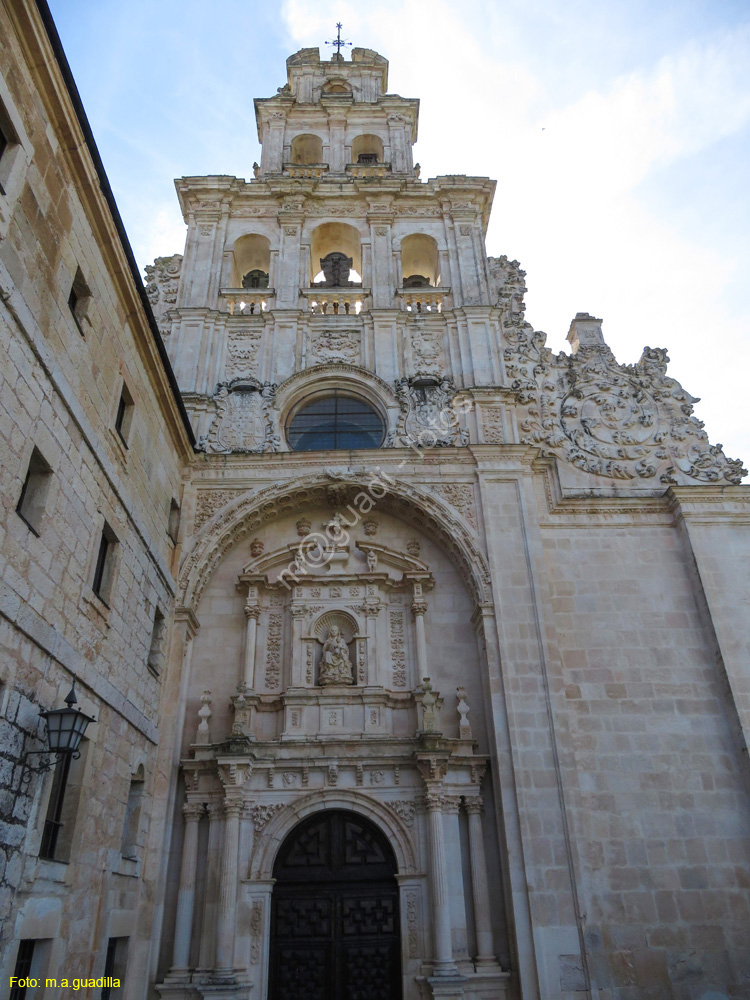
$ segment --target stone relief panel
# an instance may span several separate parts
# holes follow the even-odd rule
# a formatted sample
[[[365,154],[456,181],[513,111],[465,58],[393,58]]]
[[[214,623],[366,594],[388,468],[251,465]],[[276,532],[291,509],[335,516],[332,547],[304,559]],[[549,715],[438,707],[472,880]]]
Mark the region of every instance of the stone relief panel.
[[[504,443],[505,439],[503,418],[503,414],[501,409],[497,407],[483,407],[481,415],[483,432],[483,439],[485,443],[492,444],[499,444]]]
[[[327,330],[315,336],[311,346],[311,358],[314,364],[343,363],[358,364],[360,360],[360,330]]]
[[[389,435],[386,445],[392,447],[400,446],[425,447],[467,445],[469,432],[460,424],[458,412],[455,402],[456,390],[449,378],[419,377],[396,379],[396,393],[401,409],[396,429]]]
[[[214,514],[239,496],[245,494],[251,494],[253,490],[229,489],[220,489],[216,490],[203,490],[198,493],[196,504],[196,509],[194,525],[196,531],[200,529]]]
[[[458,510],[475,530],[477,529],[477,518],[473,486],[469,484],[449,483],[433,484],[432,488],[450,504]]]
[[[507,373],[518,400],[521,443],[540,446],[544,454],[556,457],[589,474],[625,483],[637,483],[654,488],[694,482],[738,484],[746,473],[740,461],[726,458],[720,445],[711,445],[701,423],[693,414],[693,406],[697,401],[666,373],[669,360],[666,349],[645,347],[637,364],[620,365],[601,336],[601,321],[579,313],[573,323],[588,330],[573,354],[554,354],[546,345],[546,336],[524,321],[525,274],[516,262],[490,258],[490,272],[495,278],[504,336],[508,345],[504,352]]]
[[[153,313],[162,336],[167,336],[170,331],[167,314],[175,305],[179,288],[179,283],[183,258],[182,254],[175,254],[169,257],[159,257],[155,259],[153,265],[147,265],[144,269],[146,277],[146,290]]]
[[[276,390],[275,383],[260,383],[253,379],[240,379],[227,383],[220,383],[213,398],[216,410],[208,431],[197,443],[197,449],[212,453],[253,453],[272,452],[280,450],[281,440],[276,423],[276,416],[273,406]]]
[[[268,617],[265,668],[265,686],[269,691],[276,690],[281,684],[281,657],[283,617],[280,613],[270,613]]]
[[[261,331],[253,329],[238,329],[229,331],[227,345],[227,356],[225,366],[225,376],[228,383],[240,378],[257,378],[261,340]]]
[[[390,622],[390,633],[392,668],[392,680],[394,688],[405,688],[407,681],[405,637],[404,632],[404,610],[391,610],[389,614]]]
[[[445,366],[442,345],[442,333],[438,330],[429,329],[420,324],[413,329],[411,339],[412,361],[414,369],[418,374],[441,375],[445,370]]]

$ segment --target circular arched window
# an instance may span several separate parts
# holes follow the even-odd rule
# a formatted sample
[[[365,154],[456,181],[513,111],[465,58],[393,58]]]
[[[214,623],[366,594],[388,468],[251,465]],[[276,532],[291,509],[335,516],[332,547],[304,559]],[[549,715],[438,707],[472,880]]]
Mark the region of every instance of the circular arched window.
[[[379,448],[384,438],[384,424],[380,415],[370,404],[359,398],[334,390],[323,396],[318,396],[297,409],[287,426],[287,436],[290,447],[295,451],[346,450]]]

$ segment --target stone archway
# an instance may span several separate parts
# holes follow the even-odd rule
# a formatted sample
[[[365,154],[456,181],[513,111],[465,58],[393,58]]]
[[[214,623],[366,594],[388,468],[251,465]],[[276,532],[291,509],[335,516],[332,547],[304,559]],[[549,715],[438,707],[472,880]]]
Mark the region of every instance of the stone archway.
[[[365,816],[345,809],[329,809],[309,815],[286,836],[277,854],[273,870],[275,883],[272,896],[269,1000],[294,1000],[303,995],[309,1000],[334,1000],[355,995],[361,1000],[398,1000],[402,997],[398,883],[396,857],[385,835]]]

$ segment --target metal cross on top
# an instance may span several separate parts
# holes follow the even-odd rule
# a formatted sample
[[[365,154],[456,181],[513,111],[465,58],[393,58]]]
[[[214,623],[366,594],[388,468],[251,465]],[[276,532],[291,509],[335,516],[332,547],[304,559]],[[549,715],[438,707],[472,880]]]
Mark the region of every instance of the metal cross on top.
[[[335,54],[335,58],[342,59],[341,48],[348,45],[351,46],[352,44],[350,41],[342,40],[341,33],[342,23],[336,23],[337,31],[337,36],[335,40],[325,41],[325,45],[331,45],[338,50]]]

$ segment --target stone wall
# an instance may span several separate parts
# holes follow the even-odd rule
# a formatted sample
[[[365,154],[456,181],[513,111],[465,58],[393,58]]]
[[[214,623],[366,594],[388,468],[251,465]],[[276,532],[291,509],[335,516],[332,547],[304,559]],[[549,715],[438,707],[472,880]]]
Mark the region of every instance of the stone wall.
[[[21,146],[26,154],[12,186],[1,196],[4,227],[0,244],[0,545],[1,812],[4,850],[0,894],[2,977],[13,973],[19,939],[37,939],[35,958],[49,975],[102,976],[108,938],[127,937],[137,966],[136,913],[139,900],[145,913],[139,876],[150,832],[148,800],[157,779],[153,763],[160,730],[161,677],[169,635],[152,644],[156,609],[169,621],[173,604],[175,544],[167,532],[173,500],[180,504],[183,466],[190,453],[189,440],[112,213],[48,37],[34,5],[0,6],[0,62],[4,69],[3,110],[16,125],[9,152]],[[38,710],[60,707],[75,675],[79,706],[96,720],[88,729],[81,760],[72,766],[63,814],[63,849],[54,861],[38,858],[53,775],[24,771],[24,753],[44,747],[45,727]],[[146,791],[129,858],[120,856],[131,779],[141,767]],[[44,497],[25,518],[16,511],[33,454],[46,462]],[[99,598],[91,587],[105,521],[113,544],[110,580]],[[124,385],[129,409],[121,438],[114,426]],[[37,767],[41,757],[32,754],[25,763]],[[148,930],[140,946],[148,951]]]

